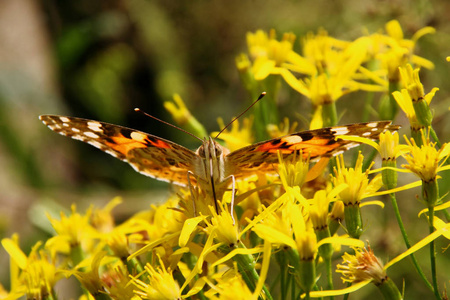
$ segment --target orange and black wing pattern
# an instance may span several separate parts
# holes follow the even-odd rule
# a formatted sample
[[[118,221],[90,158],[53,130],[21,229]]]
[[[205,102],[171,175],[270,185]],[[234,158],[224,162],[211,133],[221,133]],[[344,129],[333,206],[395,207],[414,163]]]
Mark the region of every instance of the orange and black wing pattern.
[[[41,115],[40,120],[52,130],[58,133],[89,144],[119,159],[128,163],[138,172],[156,179],[166,181],[183,186],[187,186],[187,172],[195,170],[195,165],[200,158],[192,151],[173,142],[136,130],[112,124],[86,119],[52,115]]]

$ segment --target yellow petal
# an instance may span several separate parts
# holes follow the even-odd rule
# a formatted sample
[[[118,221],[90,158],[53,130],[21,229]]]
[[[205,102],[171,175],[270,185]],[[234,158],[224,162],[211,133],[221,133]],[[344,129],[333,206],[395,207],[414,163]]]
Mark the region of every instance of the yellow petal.
[[[360,207],[362,207],[372,205],[377,205],[381,207],[382,208],[384,208],[384,202],[377,200],[373,200],[375,201],[366,201],[361,203]]]
[[[436,31],[436,29],[432,27],[428,26],[425,27],[420,29],[415,33],[414,34],[412,38],[412,41],[414,41],[414,43],[423,36],[427,34],[434,34]]]
[[[310,123],[310,128],[308,129],[312,130],[316,129],[323,128],[323,122],[322,113],[323,107],[324,106],[320,105],[315,108],[314,113],[312,119]]]
[[[368,280],[353,284],[350,287],[339,290],[332,290],[318,291],[314,291],[310,292],[310,297],[313,298],[318,298],[331,296],[335,296],[348,294],[358,290],[365,286],[371,282],[371,280]],[[300,296],[304,299],[304,294]]]
[[[189,284],[195,276],[202,273],[202,268],[205,256],[212,251],[216,250],[217,248],[221,246],[221,244],[217,244],[213,246],[212,247],[214,236],[212,232],[208,237],[208,238],[204,246],[202,253],[200,254],[196,264],[189,275],[187,276],[185,281],[183,285],[179,291],[183,291],[185,287]]]
[[[20,268],[21,269],[25,269],[27,266],[27,257],[19,247],[13,240],[8,238],[4,238],[1,242],[3,247],[10,256],[17,264]]]
[[[425,68],[431,70],[435,68],[434,63],[429,60],[416,55],[412,55],[411,60],[412,63],[416,65],[421,66]]]
[[[191,218],[186,220],[181,231],[179,239],[179,243],[178,243],[180,247],[185,247],[188,242],[190,237],[193,232],[197,227],[198,224],[207,218],[204,216],[198,216],[200,217]]]
[[[339,237],[333,236],[335,237],[331,237],[325,238],[321,240],[317,243],[317,247],[319,247],[324,244],[329,243],[329,244],[342,245],[347,245],[347,246],[363,248],[364,246],[364,242],[360,240],[352,238],[346,237]]]
[[[188,293],[185,295],[183,295],[183,298],[187,298],[192,296],[200,292],[203,288],[206,282],[206,278],[204,277],[202,277],[196,281],[193,287],[190,288]]]
[[[262,57],[257,59],[254,63],[254,76],[256,80],[262,80],[264,79],[271,74],[273,69],[275,68],[276,62],[272,60],[264,59],[264,61]]]
[[[271,243],[267,241],[264,241],[263,258],[263,259],[260,271],[260,277],[258,281],[257,285],[253,294],[253,299],[257,299],[264,285],[267,275],[270,264],[271,250],[272,250]]]
[[[290,237],[283,233],[273,228],[273,227],[261,224],[257,224],[253,229],[254,232],[260,237],[265,240],[267,240],[273,244],[282,244],[290,246],[292,248],[296,249],[296,245],[294,240]]]
[[[275,68],[276,73],[281,75],[288,85],[301,94],[309,98],[310,98],[311,94],[309,88],[300,80],[295,77],[289,70],[282,68]]]
[[[388,268],[404,258],[417,251],[425,246],[437,238],[442,235],[446,235],[447,236],[450,232],[450,224],[446,224],[446,226],[442,227],[426,237],[407,250],[407,251],[398,256],[392,260],[384,266],[384,270],[387,270]]]
[[[435,216],[434,217],[434,226],[436,230],[439,230],[449,225],[443,221],[439,218]],[[450,240],[450,231],[448,230],[443,233],[443,234],[446,238]]]
[[[394,189],[383,191],[371,194],[371,197],[376,196],[384,195],[410,189],[417,187],[422,185],[422,181],[420,180],[417,181]],[[397,168],[396,170],[398,171]],[[388,169],[387,167],[386,169]],[[390,167],[389,169],[391,169]]]
[[[387,34],[397,40],[402,40],[404,36],[403,33],[402,29],[399,22],[396,20],[390,20],[385,26]]]
[[[251,254],[255,254],[263,252],[263,251],[262,247],[257,247],[255,248],[249,248],[251,249],[243,248],[237,248],[233,250],[225,256],[215,262],[210,266],[213,267],[214,267],[219,265],[228,261],[233,257],[237,255],[244,255]]]

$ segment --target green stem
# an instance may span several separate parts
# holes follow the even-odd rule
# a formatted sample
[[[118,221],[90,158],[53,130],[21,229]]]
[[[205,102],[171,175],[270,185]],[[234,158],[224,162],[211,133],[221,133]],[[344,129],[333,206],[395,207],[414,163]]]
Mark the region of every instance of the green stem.
[[[259,275],[254,267],[255,263],[254,259],[252,255],[248,254],[249,255],[238,255],[234,256],[233,260],[236,261],[239,270],[243,278],[250,290],[254,291],[257,283],[259,279]],[[266,299],[273,300],[271,294],[264,283],[263,288]]]
[[[307,291],[305,293],[305,298],[303,298],[308,300],[312,298],[310,298],[310,293],[311,292]]]
[[[337,123],[337,116],[336,105],[334,101],[333,101],[323,104],[322,109],[323,109],[322,114],[324,127],[328,127],[335,126]]]
[[[348,300],[350,294],[348,293],[344,295],[343,300]],[[346,288],[350,287],[352,284],[351,283],[347,283],[347,284]]]
[[[327,258],[326,260],[325,258],[326,267],[327,271],[328,287],[329,290],[333,290],[334,289],[333,278],[332,267],[331,258]],[[335,298],[332,296],[330,296],[329,300],[333,300]]]
[[[433,128],[430,125],[430,131],[429,131],[431,135],[431,136],[436,143],[439,149],[440,148],[441,148],[442,145],[441,144],[438,137],[437,136],[437,135]]]
[[[295,276],[290,276],[291,286],[291,298],[292,300],[297,299],[299,299],[299,297],[297,297],[296,292],[297,294],[295,280]]]
[[[382,293],[385,299],[400,300],[404,299],[403,298],[400,292],[395,284],[391,279],[387,277],[385,281],[382,284],[378,285],[378,287]]]
[[[287,288],[286,288],[289,283],[286,279],[286,271],[285,267],[288,265],[286,261],[286,257],[282,251],[276,253],[276,259],[280,268],[280,284],[281,300],[285,300],[287,296]]]
[[[403,237],[405,244],[408,249],[411,247],[407,233],[402,220],[396,199],[395,193],[391,193],[390,195],[391,201],[397,221]],[[431,284],[427,279],[424,273],[420,267],[416,258],[414,254],[411,254],[410,256],[413,262],[413,264],[419,274],[419,275],[424,282],[427,287],[432,291],[434,290],[432,285]]]
[[[350,237],[357,239],[359,239],[359,238],[363,232],[363,227],[361,213],[359,203],[354,204],[350,203],[346,204],[345,205],[344,212],[347,231]]]
[[[447,210],[443,210],[443,213],[446,218],[447,222],[450,222],[450,214]]]
[[[70,258],[74,266],[78,265],[85,257],[85,255],[82,249],[80,244],[79,243],[71,247]],[[83,270],[86,268],[82,268],[79,270]]]
[[[129,274],[133,275],[140,274],[144,269],[141,263],[138,258],[135,257],[128,261],[125,259],[124,261],[126,264]]]
[[[318,250],[319,254],[323,259],[325,263],[326,267],[327,277],[328,283],[328,287],[331,291],[333,288],[333,284],[332,263],[331,261],[333,253],[333,248],[331,244],[327,243],[328,244],[321,245]],[[328,227],[321,225],[320,227],[315,229],[315,231],[318,241],[330,237],[330,232]],[[329,298],[333,300],[333,297]],[[323,228],[319,229],[321,226]]]
[[[369,120],[370,112],[372,109],[372,105],[374,98],[375,93],[373,92],[368,92],[365,100],[363,112],[362,113],[361,122],[368,122]]]
[[[430,244],[430,257],[431,269],[434,292],[436,299],[441,299],[439,292],[437,283],[436,268],[436,255],[435,244],[434,239]],[[428,207],[429,211],[429,228],[430,234],[434,232],[434,206],[430,206]]]

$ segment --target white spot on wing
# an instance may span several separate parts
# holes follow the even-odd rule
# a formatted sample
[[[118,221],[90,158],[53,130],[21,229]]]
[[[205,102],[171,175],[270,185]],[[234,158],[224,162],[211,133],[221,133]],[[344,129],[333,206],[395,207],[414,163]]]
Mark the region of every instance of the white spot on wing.
[[[71,129],[72,131],[77,133],[81,132],[78,128],[72,127]]]
[[[335,132],[336,135],[344,135],[348,133],[349,133],[349,131],[347,127],[336,127],[332,128],[332,131]]]
[[[284,142],[290,143],[293,144],[302,142],[302,138],[300,136],[296,135],[292,135],[292,136],[283,137],[281,140]]]
[[[99,137],[98,135],[92,132],[86,131],[88,132],[84,132],[83,134],[88,137],[96,139],[100,138]]]
[[[144,141],[146,137],[145,135],[138,132],[131,132],[131,134],[130,135],[132,139],[139,141]]]
[[[372,123],[367,123],[366,126],[369,127],[377,127],[378,125],[378,123],[376,122],[370,122]]]
[[[60,121],[64,123],[70,122],[70,119],[66,117],[59,117]]]
[[[104,152],[109,154],[115,157],[118,157],[117,153],[114,152],[110,150],[106,150],[102,149]]]
[[[49,128],[53,130],[59,130],[63,128],[58,124],[51,124],[53,125],[48,125]]]
[[[102,128],[101,130],[102,125],[98,122],[93,121],[89,121],[87,124],[88,128],[93,131],[96,132],[103,132]]]
[[[72,138],[75,139],[83,141],[87,140],[86,139],[86,138],[80,135],[73,135]]]
[[[97,148],[101,149],[103,146],[102,144],[96,141],[92,140],[87,142],[89,143],[87,144],[89,144]]]

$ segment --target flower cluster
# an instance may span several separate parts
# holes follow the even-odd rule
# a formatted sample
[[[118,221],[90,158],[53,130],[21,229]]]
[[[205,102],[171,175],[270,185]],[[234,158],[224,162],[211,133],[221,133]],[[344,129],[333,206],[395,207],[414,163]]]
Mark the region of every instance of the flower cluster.
[[[377,286],[386,299],[402,299],[403,295],[388,276],[387,269],[409,255],[424,284],[438,300],[446,288],[438,283],[437,260],[445,258],[436,255],[434,240],[442,236],[449,238],[448,207],[438,189],[439,174],[448,169],[449,144],[440,144],[432,128],[431,100],[437,89],[425,94],[416,69],[410,63],[432,69],[432,63],[414,54],[414,45],[421,36],[434,30],[428,27],[420,30],[409,40],[405,39],[398,21],[390,21],[383,32],[368,34],[351,41],[345,41],[332,37],[323,29],[302,38],[302,54],[295,52],[295,34],[285,33],[279,41],[274,31],[247,33],[248,54],[242,54],[236,60],[244,85],[253,96],[265,86],[270,97],[255,107],[254,115],[233,124],[218,135],[232,151],[244,147],[265,136],[291,133],[296,126],[286,119],[282,125],[277,122],[277,81],[284,80],[292,89],[310,100],[313,110],[309,128],[337,125],[338,118],[335,104],[343,95],[357,91],[381,94],[379,119],[394,119],[399,107],[406,113],[415,134],[412,139],[405,137],[405,144],[401,144],[399,134],[388,131],[380,135],[379,143],[361,136],[341,137],[355,143],[372,145],[372,153],[359,152],[351,164],[351,158],[340,155],[334,158],[325,157],[316,162],[310,159],[311,154],[297,149],[292,156],[278,150],[278,161],[270,163],[277,176],[270,176],[259,169],[238,180],[229,180],[230,185],[212,197],[195,179],[185,188],[181,188],[165,203],[137,213],[120,224],[116,224],[112,212],[122,201],[117,197],[103,208],[91,208],[81,214],[74,205],[70,214],[61,213],[59,218],[48,216],[55,235],[44,243],[38,242],[27,256],[20,248],[18,236],[3,239],[1,243],[10,256],[11,286],[10,291],[0,290],[2,299],[59,299],[54,285],[65,277],[76,277],[84,292],[83,299],[292,299],[333,296],[350,293],[371,282]],[[369,218],[367,205],[384,206],[384,202],[367,198],[389,195],[407,249],[385,265],[361,239],[374,228],[363,223]],[[396,196],[399,191],[415,188],[420,185],[423,189],[420,198],[427,205],[420,215],[425,215],[430,231],[428,236],[413,238],[421,241],[414,245],[410,244],[399,212]],[[205,129],[190,113],[180,97],[176,95],[175,102],[166,103],[166,107],[180,125],[200,135]],[[414,258],[414,252],[429,244],[432,275],[424,274],[420,263]],[[398,173],[414,173],[421,181],[398,185]],[[334,272],[342,273],[343,281],[352,286],[338,286],[333,279]],[[304,141],[311,147],[327,147],[312,139]],[[366,121],[371,111],[369,103],[360,120]],[[337,257],[343,253],[343,261],[335,267]],[[378,151],[381,163],[374,163]],[[397,159],[404,159],[404,164],[397,166]],[[331,138],[329,144],[340,142]],[[266,163],[262,156],[259,165]]]

